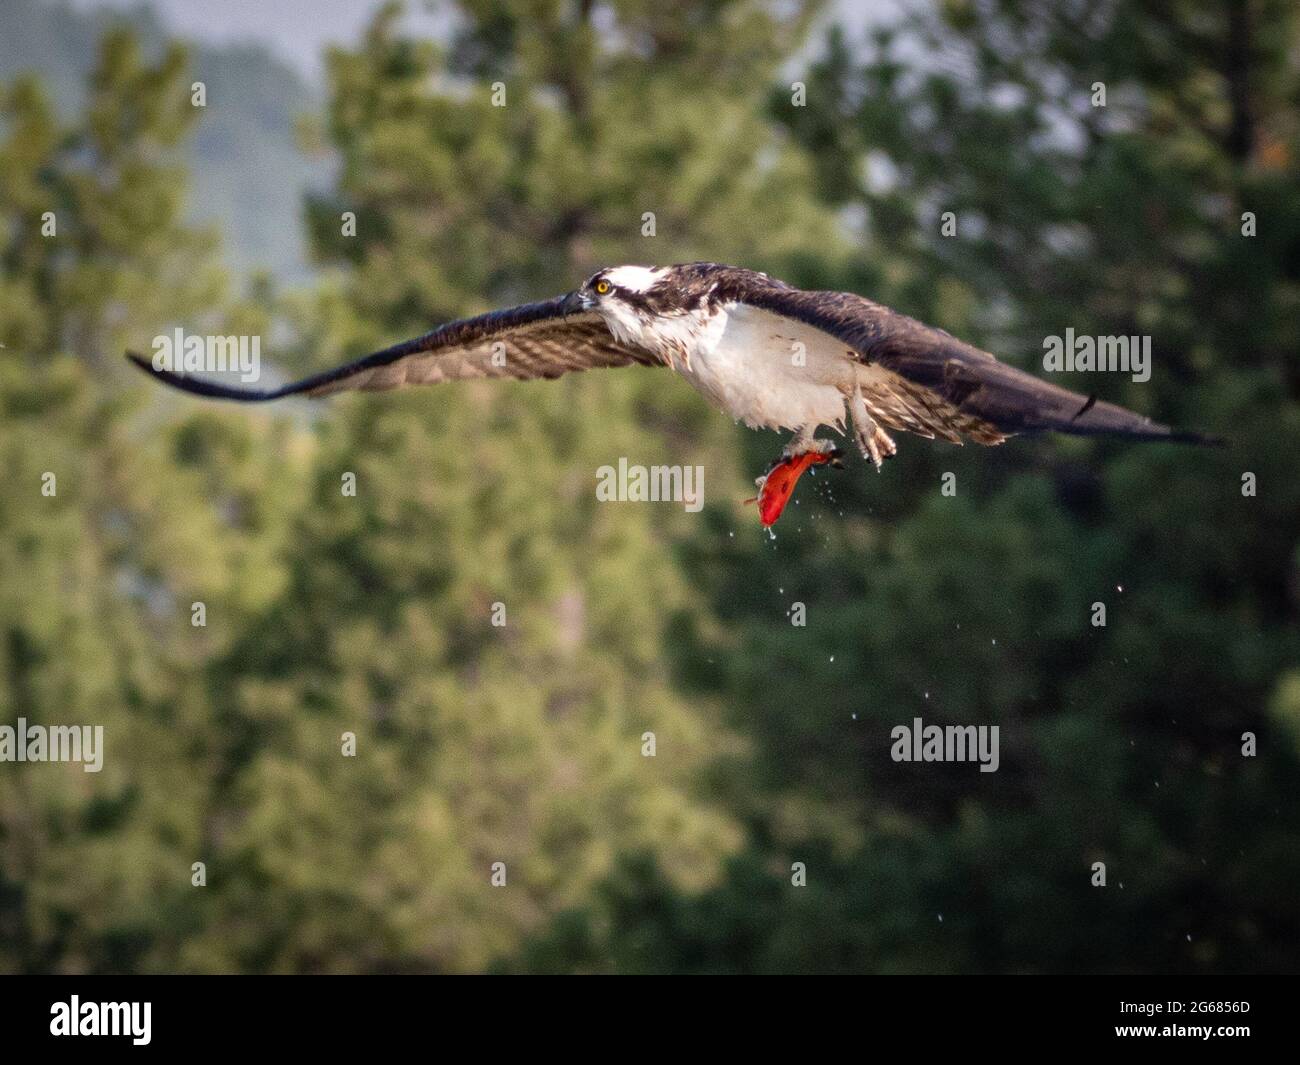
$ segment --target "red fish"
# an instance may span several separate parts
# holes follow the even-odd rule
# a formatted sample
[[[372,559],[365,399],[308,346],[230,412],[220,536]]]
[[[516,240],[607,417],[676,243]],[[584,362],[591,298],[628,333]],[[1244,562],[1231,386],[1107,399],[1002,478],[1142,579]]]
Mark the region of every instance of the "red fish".
[[[816,465],[829,463],[838,467],[840,454],[837,448],[826,452],[809,451],[793,457],[778,460],[761,481],[759,494],[757,498],[760,520],[765,528],[772,526],[779,518],[792,495],[798,481],[805,471]]]

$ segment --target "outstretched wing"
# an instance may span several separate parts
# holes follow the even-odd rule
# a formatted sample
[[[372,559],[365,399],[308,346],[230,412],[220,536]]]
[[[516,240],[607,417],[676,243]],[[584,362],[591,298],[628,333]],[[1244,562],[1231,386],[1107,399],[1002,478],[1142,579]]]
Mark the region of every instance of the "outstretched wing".
[[[300,394],[315,398],[349,390],[383,390],[446,381],[478,378],[551,379],[571,371],[636,364],[657,365],[658,361],[651,353],[618,343],[598,314],[576,309],[572,295],[447,323],[422,336],[373,353],[352,362],[274,389],[242,389],[152,366],[150,359],[129,352],[127,357],[149,375],[173,387],[201,396],[249,402],[264,401]]]
[[[1009,435],[1050,430],[1083,435],[1119,435],[1132,438],[1200,443],[1223,442],[1197,433],[1177,431],[1122,407],[1076,393],[1015,368],[937,328],[931,327],[852,293],[803,291],[774,283],[745,292],[743,301],[817,329],[843,343],[850,354],[873,368],[863,387],[863,398],[872,416],[888,427],[961,443],[963,434],[985,444],[1001,443]]]

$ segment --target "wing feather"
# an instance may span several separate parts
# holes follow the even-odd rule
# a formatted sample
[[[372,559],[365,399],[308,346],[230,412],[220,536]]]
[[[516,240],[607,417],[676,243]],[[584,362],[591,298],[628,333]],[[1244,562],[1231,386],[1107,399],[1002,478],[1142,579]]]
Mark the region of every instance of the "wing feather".
[[[553,379],[567,372],[635,364],[658,365],[659,361],[652,353],[617,342],[599,315],[589,311],[574,311],[571,295],[447,323],[422,336],[373,353],[346,364],[275,389],[242,389],[152,366],[150,359],[128,352],[130,360],[153,377],[173,387],[202,396],[249,402],[265,401],[300,394],[315,398],[352,390],[372,391],[476,378]]]
[[[819,329],[844,344],[875,372],[867,376],[863,397],[870,412],[888,427],[959,442],[963,434],[981,443],[999,443],[1009,435],[1050,430],[1083,435],[1121,435],[1135,438],[1200,443],[1222,443],[1199,433],[1180,432],[1115,404],[1102,402],[1032,376],[948,334],[853,293],[803,291],[774,282],[755,285],[741,297],[743,301]]]

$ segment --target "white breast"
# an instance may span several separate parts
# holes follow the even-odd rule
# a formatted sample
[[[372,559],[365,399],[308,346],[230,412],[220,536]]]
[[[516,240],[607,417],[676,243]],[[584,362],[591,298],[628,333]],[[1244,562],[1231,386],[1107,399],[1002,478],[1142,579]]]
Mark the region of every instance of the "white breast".
[[[683,316],[694,321],[675,325],[673,340],[685,340],[686,360],[674,360],[674,368],[711,402],[751,427],[799,429],[820,424],[842,426],[845,413],[845,396],[853,387],[858,367],[844,346],[823,332],[746,304],[732,303],[718,307],[710,317]]]

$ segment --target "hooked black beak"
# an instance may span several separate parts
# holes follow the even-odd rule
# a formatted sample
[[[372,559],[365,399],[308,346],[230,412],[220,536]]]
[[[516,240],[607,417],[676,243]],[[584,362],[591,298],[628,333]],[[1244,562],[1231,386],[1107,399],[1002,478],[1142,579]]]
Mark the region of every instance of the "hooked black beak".
[[[561,310],[564,315],[576,314],[589,310],[593,302],[579,290],[575,290],[564,297],[561,303]]]

